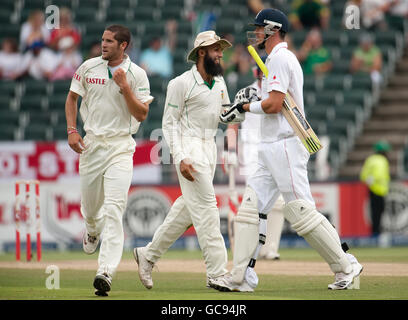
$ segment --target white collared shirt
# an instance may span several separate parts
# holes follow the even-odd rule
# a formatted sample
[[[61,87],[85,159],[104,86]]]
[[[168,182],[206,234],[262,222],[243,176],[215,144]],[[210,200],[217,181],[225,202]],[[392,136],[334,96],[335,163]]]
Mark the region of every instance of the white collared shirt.
[[[82,100],[80,108],[80,114],[84,124],[84,128],[85,132],[101,138],[106,138],[120,136],[124,136],[136,133],[141,124],[130,113],[119,87],[112,78],[112,75],[108,67],[108,60],[104,60],[101,56],[86,60],[77,70],[72,79],[70,90],[82,96]],[[129,57],[125,54],[125,61],[120,66],[126,73],[127,80],[137,99],[144,103],[149,103],[154,99],[150,94],[150,85],[145,71],[131,61]]]
[[[163,133],[174,159],[174,162],[177,163],[186,158],[181,141],[181,137],[194,137],[206,140],[210,139],[214,140],[219,122],[219,117],[223,109],[222,104],[229,104],[230,102],[225,82],[222,76],[214,77],[213,85],[211,88],[205,83],[197,69],[196,64],[193,67],[179,76],[171,80],[168,85],[162,124]]]
[[[275,46],[267,58],[265,64],[269,72],[267,79],[264,75],[262,82],[262,99],[269,98],[269,92],[276,90],[285,94],[289,92],[298,106],[304,116],[303,89],[303,72],[300,64],[296,57],[287,47],[287,42],[281,42]],[[294,131],[281,112],[277,113],[263,115],[261,125],[261,142],[274,142],[290,136],[294,136]]]

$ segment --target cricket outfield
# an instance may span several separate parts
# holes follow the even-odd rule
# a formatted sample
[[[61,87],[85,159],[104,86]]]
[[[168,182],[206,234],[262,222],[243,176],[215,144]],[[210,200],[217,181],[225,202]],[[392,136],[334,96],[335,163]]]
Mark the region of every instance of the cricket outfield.
[[[335,280],[327,264],[311,249],[280,249],[281,261],[258,261],[255,268],[260,280],[255,293],[223,293],[206,287],[205,266],[200,251],[187,251],[171,250],[163,256],[153,271],[154,288],[150,290],[145,289],[139,281],[136,264],[130,251],[124,252],[122,261],[112,283],[112,289],[108,297],[95,297],[92,284],[97,266],[97,254],[89,256],[80,251],[66,252],[44,251],[41,262],[16,262],[13,253],[0,254],[0,300],[97,300],[101,299],[114,300],[408,300],[408,247],[393,247],[391,248],[355,248],[351,251],[365,268],[361,276],[361,290],[329,291],[326,286]],[[59,289],[56,288],[55,272],[59,273]],[[232,267],[232,259],[230,251],[228,269]]]

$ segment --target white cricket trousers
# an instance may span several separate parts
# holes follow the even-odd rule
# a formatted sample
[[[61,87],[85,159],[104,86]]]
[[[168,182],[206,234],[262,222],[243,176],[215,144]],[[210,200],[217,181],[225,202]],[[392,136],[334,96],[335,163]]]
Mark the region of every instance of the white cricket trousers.
[[[81,195],[81,212],[84,219],[87,232],[91,235],[102,235],[98,263],[98,272],[106,272],[113,276],[120,262],[122,256],[124,240],[124,233],[122,221],[123,214],[125,210],[133,172],[133,156],[136,144],[134,140],[131,136],[109,138],[105,139],[97,138],[88,134],[84,138],[86,149],[80,156],[79,167]]]
[[[227,273],[227,252],[223,238],[220,229],[220,218],[213,185],[213,180],[215,172],[217,156],[217,151],[214,138],[206,140],[190,137],[183,137],[183,150],[188,158],[192,160],[192,165],[197,172],[193,173],[195,180],[192,182],[188,180],[180,173],[179,164],[175,164],[182,194],[174,203],[161,226],[156,231],[152,240],[147,246],[145,253],[147,259],[152,262],[156,262],[185,231],[192,225],[194,225],[200,247],[202,251],[206,267],[207,276],[212,277],[216,277]]]
[[[307,165],[310,155],[297,136],[293,136],[270,143],[260,143],[258,151],[258,170],[248,180],[248,184],[256,193],[258,197],[258,211],[267,214],[272,208],[281,193],[286,203],[299,199],[303,199],[309,202],[312,206],[316,206],[311,193],[308,177]]]
[[[283,197],[279,195],[271,210],[265,213],[267,214],[267,227],[266,242],[262,247],[259,254],[260,257],[280,257],[278,252],[284,221],[283,208],[285,204]],[[241,156],[243,165],[240,169],[240,174],[246,176],[248,181],[249,177],[255,174],[258,167],[258,143],[247,142],[243,142]],[[258,210],[257,206],[254,210]]]

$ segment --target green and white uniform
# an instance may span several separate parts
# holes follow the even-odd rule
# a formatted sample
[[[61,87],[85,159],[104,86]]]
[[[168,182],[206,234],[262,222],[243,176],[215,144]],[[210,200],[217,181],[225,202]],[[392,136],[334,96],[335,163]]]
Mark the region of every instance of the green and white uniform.
[[[165,139],[168,144],[175,163],[182,194],[174,203],[162,225],[155,232],[152,242],[148,244],[145,256],[150,262],[156,262],[161,256],[186,230],[189,226],[194,225],[206,265],[207,276],[216,277],[226,273],[227,253],[225,245],[220,229],[220,219],[213,185],[213,181],[217,159],[217,151],[215,141],[222,105],[230,103],[225,83],[223,77],[215,77],[211,84],[204,82],[195,64],[192,68],[169,82],[168,86],[162,125]],[[195,181],[188,181],[180,172],[180,162],[185,159],[190,159],[194,168],[197,172],[193,173]]]
[[[98,272],[106,272],[113,275],[121,259],[123,248],[124,236],[122,218],[126,206],[128,192],[131,182],[133,171],[133,156],[136,144],[131,135],[137,132],[140,124],[130,113],[119,87],[112,78],[112,72],[108,66],[108,60],[97,57],[85,61],[78,69],[73,78],[70,89],[82,97],[80,112],[86,134],[84,140],[86,148],[80,156],[79,166],[81,197],[81,212],[85,221],[87,232],[94,236],[103,233],[98,262],[99,266]],[[149,103],[154,99],[150,94],[149,82],[144,70],[134,64],[127,55],[120,66],[126,73],[127,80],[136,97],[143,103]]]

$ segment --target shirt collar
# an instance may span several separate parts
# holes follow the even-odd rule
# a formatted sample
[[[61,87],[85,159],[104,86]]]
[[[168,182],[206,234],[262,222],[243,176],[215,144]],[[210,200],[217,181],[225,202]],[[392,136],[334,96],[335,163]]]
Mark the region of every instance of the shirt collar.
[[[191,69],[192,71],[193,76],[195,79],[195,80],[199,85],[204,84],[204,80],[202,78],[200,73],[198,72],[196,64],[194,64]]]
[[[131,64],[131,61],[128,55],[126,54],[124,54],[124,60],[121,67],[126,73],[129,69]],[[105,66],[108,66],[108,62],[110,61],[103,59],[102,60],[102,56],[101,55],[101,59]]]
[[[281,42],[276,45],[268,56],[268,60],[271,56],[272,58],[272,55],[276,54],[277,51],[282,48],[286,48],[287,49],[288,47],[287,42]]]
[[[191,69],[192,71],[193,76],[195,79],[195,80],[199,85],[204,84],[205,84],[205,82],[202,77],[200,73],[198,72],[196,64],[194,64]],[[218,76],[217,76],[212,79],[215,81],[220,81],[220,77]]]
[[[121,68],[125,71],[126,74],[129,70],[131,65],[131,61],[128,55],[126,54],[124,54],[124,60],[121,64]],[[101,56],[101,59],[105,67],[107,68],[109,80],[110,79],[112,78],[112,74],[110,70],[108,65],[109,61],[104,59],[103,60]]]

